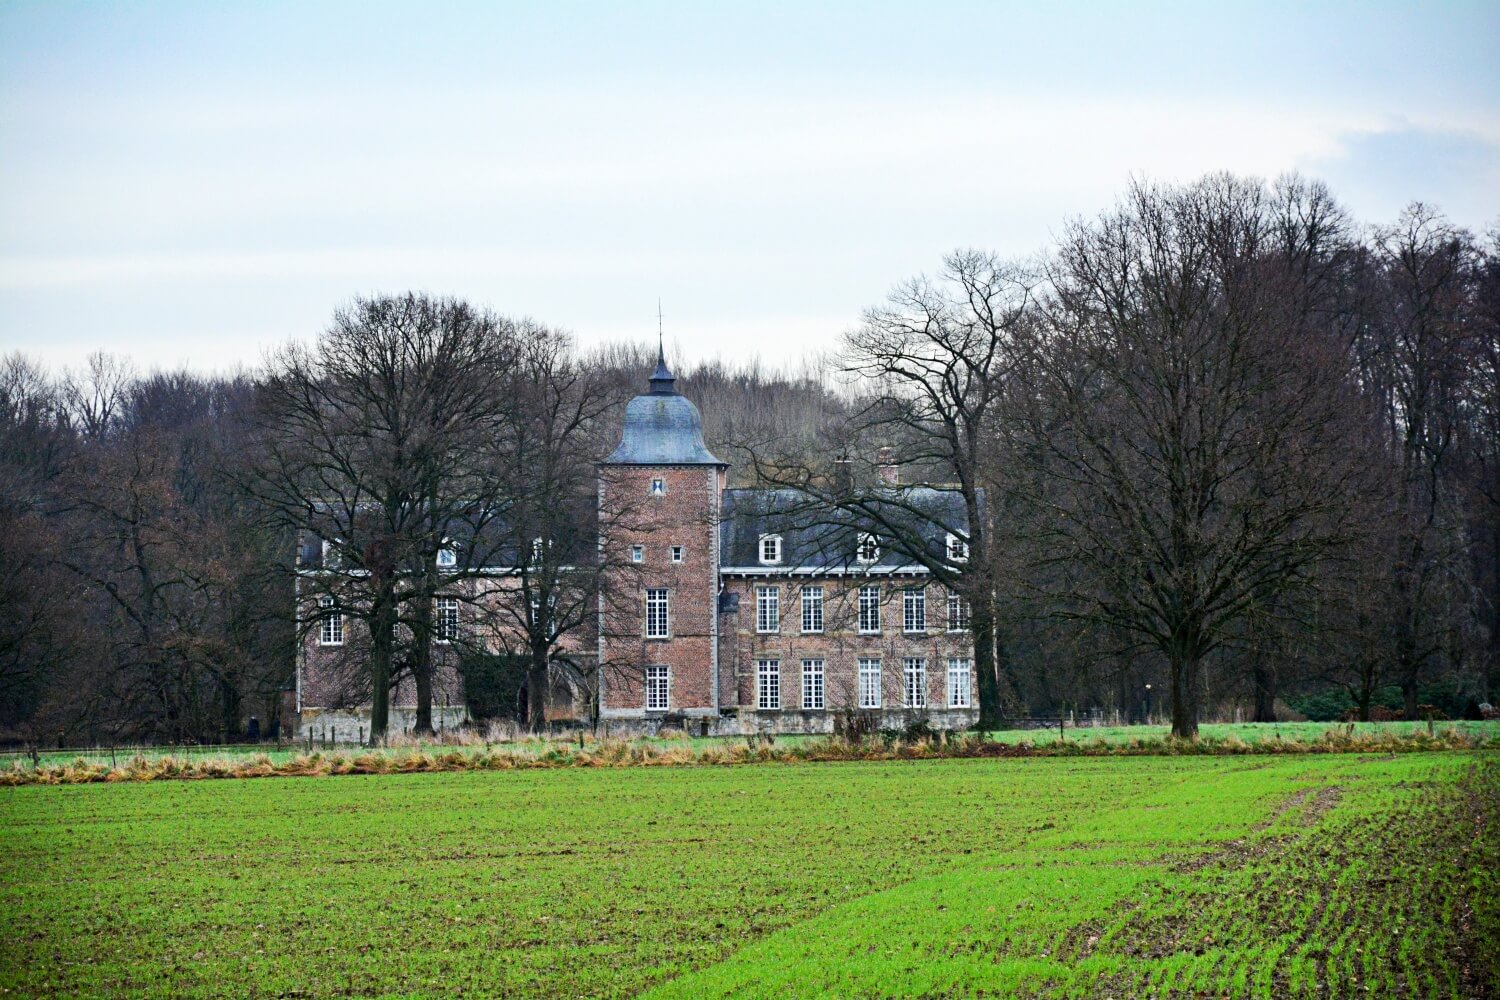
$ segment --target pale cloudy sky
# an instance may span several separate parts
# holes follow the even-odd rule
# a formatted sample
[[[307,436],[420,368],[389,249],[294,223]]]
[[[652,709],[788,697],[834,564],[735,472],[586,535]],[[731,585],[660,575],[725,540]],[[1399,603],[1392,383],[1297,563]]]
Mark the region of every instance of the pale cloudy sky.
[[[1293,168],[1324,179],[1362,220],[1390,220],[1409,199],[1429,200],[1477,231],[1500,218],[1500,3],[1225,4],[779,3],[82,3],[6,1],[0,8],[0,347],[71,365],[96,348],[131,355],[141,366],[256,364],[268,345],[316,333],[336,306],[354,295],[411,288],[456,295],[572,329],[584,343],[653,336],[660,296],[669,339],[689,358],[719,354],[787,363],[825,347],[897,281],[934,266],[950,248],[976,245],[1022,255],[1043,247],[1065,218],[1105,209],[1133,173],[1182,180],[1216,168],[1268,176]]]

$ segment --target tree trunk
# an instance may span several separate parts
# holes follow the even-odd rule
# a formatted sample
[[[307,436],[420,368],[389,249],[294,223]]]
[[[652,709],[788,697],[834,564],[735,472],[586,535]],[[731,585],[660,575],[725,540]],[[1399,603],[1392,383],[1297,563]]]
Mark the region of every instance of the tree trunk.
[[[1182,739],[1196,740],[1198,736],[1198,687],[1201,659],[1196,642],[1184,637],[1177,637],[1170,645],[1168,660],[1170,677],[1170,707],[1172,722],[1172,736]]]
[[[382,584],[376,588],[370,620],[371,746],[377,746],[386,736],[389,724],[390,694],[395,635],[396,618],[393,589],[390,584]]]
[[[1254,690],[1254,713],[1252,721],[1258,723],[1277,722],[1275,707],[1277,681],[1275,669],[1258,656],[1252,662],[1251,671]]]
[[[972,604],[971,617],[979,707],[979,716],[976,726],[980,732],[991,732],[1000,729],[1003,715],[1001,691],[996,652],[995,615],[989,601],[982,598]]]
[[[1417,684],[1416,671],[1413,670],[1403,676],[1401,684],[1403,696],[1405,718],[1409,720],[1415,720],[1419,717],[1418,708],[1419,702]]]
[[[546,721],[545,711],[549,682],[549,645],[534,644],[531,646],[527,674],[527,718],[529,730],[533,733],[540,733],[545,729]]]
[[[415,734],[419,736],[430,736],[434,734],[432,719],[433,687],[433,617],[431,600],[420,596],[416,602],[413,626],[413,646],[411,662],[414,681],[416,700]]]

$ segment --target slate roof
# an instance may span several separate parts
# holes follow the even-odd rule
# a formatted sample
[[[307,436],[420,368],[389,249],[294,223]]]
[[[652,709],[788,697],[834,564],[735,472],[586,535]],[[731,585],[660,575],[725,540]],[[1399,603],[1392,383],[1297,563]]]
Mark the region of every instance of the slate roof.
[[[918,564],[910,552],[898,550],[889,537],[893,526],[904,535],[920,538],[924,551],[934,560],[943,558],[949,532],[967,536],[967,516],[962,494],[956,490],[927,486],[894,487],[874,494],[869,500],[870,514],[863,516],[851,511],[831,510],[800,490],[732,489],[724,490],[720,531],[721,568],[760,568],[759,541],[763,534],[779,534],[782,538],[781,569],[888,572]],[[875,533],[880,544],[880,559],[869,565],[856,562],[855,551],[860,534]]]
[[[703,440],[701,415],[695,405],[677,392],[673,376],[660,355],[657,366],[650,379],[650,393],[635,397],[627,404],[621,442],[602,465],[709,465],[722,466],[726,464],[709,452]]]

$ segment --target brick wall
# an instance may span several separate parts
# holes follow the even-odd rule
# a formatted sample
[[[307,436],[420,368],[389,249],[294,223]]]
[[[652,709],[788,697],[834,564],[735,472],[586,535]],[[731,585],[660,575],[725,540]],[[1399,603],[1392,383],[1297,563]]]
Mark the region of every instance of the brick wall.
[[[717,650],[717,515],[723,484],[723,472],[711,466],[648,467],[609,466],[601,469],[600,496],[606,565],[606,583],[600,609],[601,713],[609,719],[644,715],[646,665],[666,665],[670,671],[670,711],[708,714],[714,711],[713,671]],[[668,589],[670,639],[645,639],[645,596],[648,588]],[[664,479],[666,492],[657,496],[650,491],[653,479]],[[672,562],[672,547],[682,548],[682,562]],[[641,546],[642,562],[633,562],[631,548]]]
[[[978,702],[972,666],[972,636],[967,632],[949,632],[947,592],[922,578],[781,576],[727,578],[724,590],[739,595],[738,612],[722,616],[721,669],[725,706],[759,711],[757,701],[757,661],[766,658],[780,661],[781,711],[802,711],[803,659],[823,659],[826,712],[835,712],[858,707],[858,659],[879,658],[882,664],[882,711],[904,711],[904,659],[913,657],[927,660],[927,703],[929,711],[948,710],[947,669],[949,657],[970,659],[970,706]],[[858,589],[867,583],[881,586],[880,632],[867,635],[858,633]],[[759,631],[757,617],[757,589],[761,587],[776,587],[781,611],[778,629],[773,634]],[[806,587],[821,587],[824,595],[824,620],[822,633],[803,632],[801,593]],[[917,634],[904,631],[904,592],[912,587],[926,594],[926,630]]]

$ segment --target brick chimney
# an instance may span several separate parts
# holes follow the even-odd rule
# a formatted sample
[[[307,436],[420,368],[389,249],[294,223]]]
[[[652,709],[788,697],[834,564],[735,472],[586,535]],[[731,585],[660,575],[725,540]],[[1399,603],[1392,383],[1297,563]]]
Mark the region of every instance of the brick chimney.
[[[879,486],[894,487],[900,485],[900,469],[896,462],[894,448],[887,446],[880,448],[877,454],[877,467]]]

